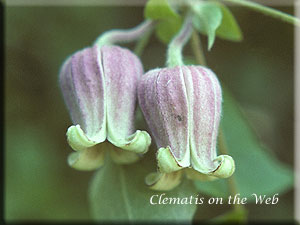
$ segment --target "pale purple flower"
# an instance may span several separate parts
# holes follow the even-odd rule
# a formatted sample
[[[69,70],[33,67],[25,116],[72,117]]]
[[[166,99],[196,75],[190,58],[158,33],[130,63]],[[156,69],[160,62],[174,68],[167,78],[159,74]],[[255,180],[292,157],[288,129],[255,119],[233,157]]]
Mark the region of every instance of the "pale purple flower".
[[[167,181],[171,173],[178,171],[184,168],[191,168],[194,170],[191,174],[189,169],[184,170],[194,176],[196,170],[199,174],[199,177],[207,176],[220,177],[225,178],[231,176],[235,169],[234,162],[230,156],[226,155],[217,156],[216,148],[217,138],[221,114],[222,93],[218,79],[211,70],[201,66],[177,66],[172,68],[156,69],[150,71],[145,74],[139,82],[138,93],[139,103],[149,128],[158,148],[157,155],[158,167],[161,174]],[[170,189],[177,185],[181,180],[173,178],[170,180],[177,180],[170,184],[158,184],[163,187],[153,189]],[[181,173],[175,172],[181,176]]]
[[[138,81],[143,73],[143,68],[141,63],[137,56],[127,49],[116,46],[104,46],[100,47],[96,45],[92,47],[83,49],[77,52],[68,58],[63,65],[60,74],[60,85],[66,105],[70,113],[73,124],[67,131],[67,136],[70,146],[76,151],[70,155],[68,160],[70,165],[75,168],[85,170],[95,169],[103,164],[104,154],[107,151],[111,153],[114,160],[123,163],[134,161],[138,158],[136,153],[142,153],[146,152],[151,142],[151,138],[146,131],[135,130],[134,123],[135,110],[137,101],[137,89]]]

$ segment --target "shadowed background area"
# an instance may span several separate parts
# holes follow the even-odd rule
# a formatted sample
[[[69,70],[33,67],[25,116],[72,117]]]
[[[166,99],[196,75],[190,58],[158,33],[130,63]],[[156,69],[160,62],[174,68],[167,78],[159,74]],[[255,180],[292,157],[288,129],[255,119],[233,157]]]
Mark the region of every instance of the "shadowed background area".
[[[143,19],[143,7],[104,7],[99,6],[87,7],[15,7],[5,8],[5,178],[5,217],[7,221],[40,220],[44,221],[63,220],[90,220],[87,191],[92,172],[79,172],[67,166],[66,159],[71,150],[66,141],[65,133],[71,122],[58,85],[58,72],[65,58],[76,51],[92,44],[102,32],[115,28],[128,28],[138,25]],[[231,7],[232,11],[239,23],[244,35],[244,41],[236,43],[218,39],[210,52],[205,51],[208,65],[231,91],[233,95],[240,104],[251,125],[264,145],[283,163],[293,166],[293,79],[294,39],[292,26],[246,9]],[[280,195],[280,202],[276,205],[258,206],[252,203],[247,205],[250,219],[292,220],[293,216],[293,189]],[[159,42],[153,35],[141,58],[146,72],[153,67],[164,67],[166,46]],[[210,218],[224,211],[227,206],[212,206],[200,205],[196,215],[196,219]],[[280,7],[279,10],[293,14],[292,7]],[[188,47],[183,51],[190,57],[192,53]],[[206,37],[201,37],[205,49],[206,47]],[[126,47],[133,49],[133,43]]]

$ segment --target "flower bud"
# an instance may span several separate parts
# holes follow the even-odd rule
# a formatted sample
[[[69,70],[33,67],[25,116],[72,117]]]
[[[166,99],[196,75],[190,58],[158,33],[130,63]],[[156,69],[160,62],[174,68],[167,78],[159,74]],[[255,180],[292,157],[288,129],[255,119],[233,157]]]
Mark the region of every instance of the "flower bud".
[[[221,112],[222,95],[220,85],[218,79],[212,71],[202,66],[177,66],[172,68],[156,69],[150,71],[145,74],[139,82],[138,91],[139,104],[149,127],[158,147],[157,156],[158,166],[160,173],[172,173],[184,168],[189,177],[195,177],[195,172],[190,169],[196,170],[200,177],[210,176],[224,178],[231,176],[235,169],[234,161],[230,156],[226,155],[217,156],[216,149],[216,145]],[[158,182],[152,177],[152,189],[167,190],[172,188],[179,184],[179,182],[166,182],[162,185],[163,181],[160,181],[159,187],[154,185]],[[149,176],[145,181],[150,185]],[[156,177],[165,177],[159,175]]]
[[[151,142],[151,138],[147,132],[139,130],[135,131],[134,122],[137,88],[138,82],[143,72],[142,64],[138,58],[128,50],[117,46],[104,46],[100,47],[95,44],[93,47],[84,49],[77,52],[67,59],[63,65],[60,74],[60,85],[66,105],[71,115],[72,121],[74,125],[69,128],[67,132],[67,137],[69,144],[76,152],[71,154],[69,158],[69,164],[77,169],[90,170],[97,168],[103,164],[105,150],[111,152],[112,158],[121,163],[128,163],[138,159],[137,153],[142,153],[146,152]]]

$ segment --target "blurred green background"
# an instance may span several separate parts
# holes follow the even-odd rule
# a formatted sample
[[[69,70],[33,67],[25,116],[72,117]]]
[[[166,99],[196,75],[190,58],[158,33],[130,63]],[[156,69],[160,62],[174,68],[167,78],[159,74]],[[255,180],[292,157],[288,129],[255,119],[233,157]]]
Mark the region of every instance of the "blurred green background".
[[[143,7],[112,7],[102,6],[80,7],[59,7],[33,6],[29,7],[13,6],[5,8],[5,170],[5,220],[11,222],[22,221],[91,220],[87,198],[87,189],[93,172],[81,172],[67,167],[66,159],[71,150],[66,141],[65,133],[71,122],[58,85],[58,72],[65,58],[76,51],[92,44],[96,38],[104,31],[115,28],[128,28],[138,25],[143,19]],[[262,143],[269,148],[280,161],[293,167],[293,130],[294,116],[293,111],[294,39],[293,26],[243,8],[231,7],[240,25],[244,35],[244,41],[236,43],[218,39],[210,52],[205,51],[208,64],[231,91],[241,106]],[[269,206],[246,205],[251,220],[291,220],[293,216],[293,189],[280,195],[280,200],[277,205]],[[164,67],[166,47],[152,36],[150,42],[141,58],[144,64],[145,71],[155,67]],[[219,214],[229,207],[211,205],[196,214],[196,219],[210,218]],[[293,14],[293,7],[277,7],[282,11]],[[185,48],[185,55],[192,55],[190,48]],[[206,37],[201,37],[204,45],[206,48]],[[126,46],[132,48],[132,44]]]

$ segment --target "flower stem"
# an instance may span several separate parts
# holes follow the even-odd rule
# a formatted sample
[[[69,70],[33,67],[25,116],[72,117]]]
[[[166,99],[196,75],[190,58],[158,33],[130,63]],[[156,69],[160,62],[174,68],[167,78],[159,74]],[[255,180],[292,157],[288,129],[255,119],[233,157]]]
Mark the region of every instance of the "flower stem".
[[[271,8],[254,2],[243,0],[222,0],[224,1],[240,5],[262,13],[269,16],[279,19],[285,22],[290,23],[294,25],[300,26],[300,20],[297,18],[293,16],[279,11]]]
[[[147,32],[150,30],[152,30],[156,22],[155,22],[151,20],[147,20],[135,27],[130,29],[123,29],[125,30],[120,29],[116,29],[108,31],[104,33],[98,37],[94,44],[96,44],[100,46],[105,45],[109,45],[117,43],[125,43],[138,40],[139,39]]]
[[[140,57],[142,54],[144,50],[144,49],[148,43],[153,30],[154,29],[151,29],[147,31],[138,41],[135,46],[134,51],[135,54]]]
[[[193,30],[192,22],[192,18],[190,14],[188,14],[185,18],[185,20],[182,26],[180,31],[178,33],[171,41],[168,47],[167,56],[167,63],[166,63],[168,67],[172,67],[177,66],[184,65],[182,57],[182,50],[184,46],[189,39]]]

